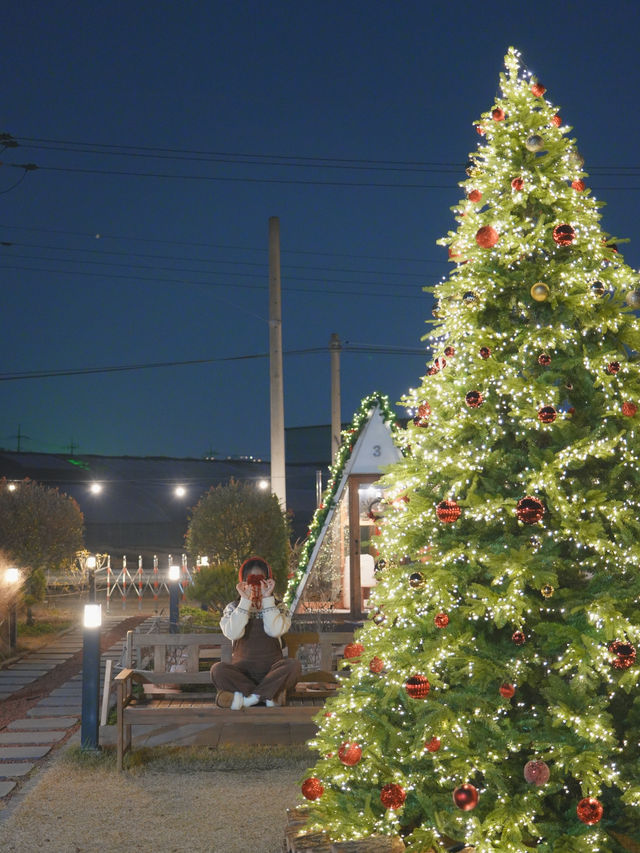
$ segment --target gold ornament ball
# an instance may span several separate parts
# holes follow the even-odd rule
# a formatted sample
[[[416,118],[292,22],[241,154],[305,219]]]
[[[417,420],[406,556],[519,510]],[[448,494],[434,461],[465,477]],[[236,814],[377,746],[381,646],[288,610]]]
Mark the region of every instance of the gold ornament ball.
[[[635,309],[640,308],[640,289],[636,289],[627,292],[625,299],[629,306]]]
[[[555,590],[553,586],[549,584],[545,584],[541,589],[541,593],[544,598],[549,598],[553,596]]]
[[[416,589],[423,589],[426,585],[426,580],[424,576],[421,572],[417,571],[412,573],[409,578],[409,583],[411,588]]]
[[[538,282],[533,285],[530,292],[532,297],[535,301],[541,302],[546,301],[550,293],[548,285],[542,282]]]

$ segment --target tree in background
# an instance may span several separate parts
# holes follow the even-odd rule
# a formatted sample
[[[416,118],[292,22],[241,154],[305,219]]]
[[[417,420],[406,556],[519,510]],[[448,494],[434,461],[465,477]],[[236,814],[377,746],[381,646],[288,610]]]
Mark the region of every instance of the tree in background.
[[[635,652],[640,639],[639,374],[640,325],[632,310],[640,306],[638,279],[599,225],[599,204],[586,186],[583,161],[556,108],[544,97],[545,87],[521,69],[518,52],[509,49],[499,97],[476,124],[481,140],[462,183],[466,196],[454,209],[459,228],[442,241],[457,265],[449,278],[435,287],[436,317],[432,340],[434,363],[404,402],[416,415],[407,432],[408,455],[385,476],[387,506],[380,539],[379,583],[372,595],[376,609],[345,655],[351,677],[326,706],[314,746],[322,757],[301,787],[311,806],[311,828],[324,829],[333,840],[400,833],[410,851],[445,851],[453,842],[473,845],[476,853],[611,853],[629,848],[622,835],[640,840],[640,671]]]
[[[235,573],[244,560],[253,555],[260,555],[270,563],[279,589],[283,591],[286,581],[289,546],[289,527],[286,515],[282,510],[275,495],[259,490],[252,482],[241,482],[231,479],[228,484],[212,487],[200,500],[191,512],[189,527],[186,536],[186,547],[192,557],[207,555],[212,567],[224,564],[235,568]]]
[[[77,551],[83,548],[83,516],[75,499],[27,478],[10,489],[6,479],[1,479],[0,484],[0,547],[16,567],[24,573],[22,592],[24,601],[28,608],[28,620],[31,621],[30,606],[43,599],[46,588],[46,570],[56,571],[71,567]]]

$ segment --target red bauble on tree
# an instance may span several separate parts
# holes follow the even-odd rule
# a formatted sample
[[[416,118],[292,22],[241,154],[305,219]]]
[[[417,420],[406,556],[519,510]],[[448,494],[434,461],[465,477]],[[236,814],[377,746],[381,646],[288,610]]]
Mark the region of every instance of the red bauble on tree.
[[[482,198],[482,194],[479,190],[475,189],[468,193],[468,198],[471,202],[475,203],[479,202]]]
[[[438,369],[436,370],[441,370],[445,368],[447,363],[445,358],[441,357],[437,357],[434,362],[434,366]]]
[[[434,623],[437,628],[441,629],[446,628],[449,623],[449,617],[446,613],[442,612],[437,614],[434,618]]]
[[[541,353],[538,357],[538,363],[543,366],[549,366],[551,363],[551,356],[545,353]]]
[[[491,355],[491,351],[490,347],[482,346],[479,351],[479,355],[484,359],[488,359]]]
[[[539,409],[537,414],[539,421],[543,424],[551,424],[556,420],[557,414],[556,409],[552,406],[546,406]]]
[[[421,674],[417,674],[408,678],[404,685],[407,693],[412,699],[422,699],[426,698],[430,690],[430,684],[427,678]]]
[[[541,520],[545,512],[544,504],[537,498],[531,496],[527,496],[518,501],[516,508],[516,513],[519,520],[527,524],[534,524]]]
[[[544,761],[538,760],[532,760],[527,763],[524,768],[524,777],[527,782],[539,786],[545,785],[550,777],[550,771],[548,766]]]
[[[516,645],[521,646],[526,642],[526,636],[522,631],[518,630],[512,634],[512,640]]]
[[[542,97],[546,91],[546,87],[540,83],[536,82],[531,85],[531,90],[535,97]]]
[[[616,656],[611,660],[611,664],[615,669],[624,670],[632,666],[636,660],[636,648],[629,642],[614,641],[609,645],[608,650]]]
[[[444,350],[444,355],[447,357],[453,357],[455,354],[455,348],[452,346],[447,346]]]
[[[436,514],[439,521],[443,523],[453,523],[457,521],[461,514],[461,509],[455,500],[443,500],[436,506]]]
[[[360,658],[364,651],[364,647],[362,644],[353,642],[355,643],[350,643],[345,646],[343,653],[344,658],[353,659]]]
[[[381,788],[380,799],[383,806],[388,809],[398,809],[403,805],[406,799],[406,792],[399,784],[389,783]]]
[[[617,374],[620,369],[620,363],[616,361],[609,363],[605,369],[608,374],[613,375]]]
[[[479,800],[477,789],[472,784],[466,783],[457,788],[453,792],[453,801],[458,808],[464,811],[469,811],[475,808]]]
[[[338,754],[339,760],[346,766],[354,766],[360,761],[362,754],[362,748],[357,743],[351,742],[345,742],[339,747]]]
[[[477,231],[475,239],[478,245],[483,248],[490,248],[496,245],[499,239],[499,233],[491,226],[483,226]]]
[[[384,667],[384,663],[383,660],[376,656],[372,658],[369,664],[369,668],[371,672],[376,674],[381,673]]]
[[[505,113],[501,108],[497,107],[492,110],[492,119],[496,121],[503,121],[505,118]]]
[[[571,187],[577,192],[581,192],[585,190],[585,182],[581,180],[576,180],[571,183]]]
[[[524,180],[519,176],[512,179],[511,184],[512,189],[516,191],[521,191],[524,186]]]
[[[484,399],[482,393],[476,390],[468,392],[465,397],[465,401],[466,405],[470,408],[477,408],[483,403]]]
[[[632,417],[636,415],[638,408],[636,404],[630,401],[624,401],[621,407],[622,414],[628,417]]]
[[[425,742],[425,749],[430,752],[436,752],[440,749],[441,743],[441,739],[435,736],[429,740]]]
[[[557,127],[560,127],[562,124],[562,119],[560,115],[559,114],[555,114],[551,119],[551,123]]]
[[[504,682],[499,689],[500,694],[505,698],[510,699],[515,695],[515,687],[512,683]]]
[[[571,244],[575,238],[575,230],[570,224],[562,224],[557,226],[553,230],[553,240],[560,246],[566,246]]]
[[[324,792],[324,788],[320,781],[317,777],[310,777],[303,782],[301,788],[303,796],[309,800],[315,800],[320,798]]]
[[[588,826],[594,825],[602,819],[604,811],[602,804],[595,798],[584,798],[578,803],[576,811],[579,819]]]
[[[479,135],[483,136],[485,135],[485,131],[483,127],[481,125],[477,125],[476,127],[476,131]]]

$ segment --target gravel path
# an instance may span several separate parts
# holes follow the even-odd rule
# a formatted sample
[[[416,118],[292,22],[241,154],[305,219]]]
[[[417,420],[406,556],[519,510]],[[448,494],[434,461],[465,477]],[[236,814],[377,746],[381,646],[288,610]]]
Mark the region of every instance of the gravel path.
[[[77,767],[57,760],[43,775],[0,828],[0,849],[5,853],[32,853],[35,849],[49,853],[115,853],[134,850],[140,853],[281,853],[287,809],[296,805],[300,798],[299,780],[305,768],[304,763],[284,769],[245,771],[143,771],[119,774],[112,769]]]

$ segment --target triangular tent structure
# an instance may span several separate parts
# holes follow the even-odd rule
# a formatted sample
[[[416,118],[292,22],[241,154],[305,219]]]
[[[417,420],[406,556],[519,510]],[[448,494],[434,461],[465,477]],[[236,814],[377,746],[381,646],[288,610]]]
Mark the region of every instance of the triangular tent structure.
[[[297,571],[290,581],[285,599],[293,612],[329,612],[333,614],[361,618],[367,606],[369,590],[374,585],[375,545],[371,538],[376,525],[377,508],[382,497],[382,490],[376,483],[385,467],[399,460],[402,455],[392,436],[396,429],[395,416],[385,396],[375,393],[364,399],[350,427],[342,432],[342,441],[322,503],[315,513]]]

